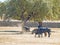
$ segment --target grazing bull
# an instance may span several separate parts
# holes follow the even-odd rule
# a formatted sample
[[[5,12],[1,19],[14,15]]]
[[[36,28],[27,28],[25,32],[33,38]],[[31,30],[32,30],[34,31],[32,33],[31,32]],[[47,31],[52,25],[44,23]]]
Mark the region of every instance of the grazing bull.
[[[48,37],[50,37],[50,34],[51,30],[49,29],[39,29],[41,30],[37,29],[34,29],[32,32],[32,34],[35,33],[35,38],[37,34],[39,38],[41,34],[41,38],[42,37],[42,33],[44,33],[45,36],[47,36],[46,32],[47,34],[48,32]]]

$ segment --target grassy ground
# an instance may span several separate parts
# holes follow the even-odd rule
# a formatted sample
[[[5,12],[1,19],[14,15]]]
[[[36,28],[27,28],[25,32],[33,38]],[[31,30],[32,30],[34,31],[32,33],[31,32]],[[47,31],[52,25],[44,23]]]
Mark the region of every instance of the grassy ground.
[[[27,34],[23,34],[15,35],[17,34],[11,35],[13,34],[8,35],[10,34],[4,35],[6,34],[0,34],[0,45],[60,45],[60,29],[56,28],[53,29],[52,27],[52,31],[55,31],[51,33],[51,37],[50,38],[46,37],[38,38],[37,36],[35,39],[34,34],[32,35],[33,34],[28,34],[26,33]],[[12,27],[14,28],[10,27],[11,28],[7,27],[8,28],[4,27],[0,27],[0,30],[9,30],[7,29],[12,30],[12,29],[15,30],[20,30],[22,28],[18,27]]]

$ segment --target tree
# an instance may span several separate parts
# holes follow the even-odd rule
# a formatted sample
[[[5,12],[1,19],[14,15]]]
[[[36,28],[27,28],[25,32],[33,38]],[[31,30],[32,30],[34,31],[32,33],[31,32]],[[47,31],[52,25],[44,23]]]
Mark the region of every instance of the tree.
[[[54,19],[57,20],[60,18],[60,12],[59,14],[60,10],[59,12],[60,8],[60,0],[53,0],[53,7],[52,8]]]
[[[4,3],[0,2],[0,15],[2,20],[2,17],[6,10],[5,5]]]
[[[19,19],[20,20],[21,18],[22,22],[22,26],[23,24],[22,28],[23,27],[25,23],[29,20],[31,20],[41,22],[44,20],[48,20],[46,19],[50,20],[54,20],[58,18],[59,16],[59,8],[60,10],[59,5],[60,3],[57,3],[60,1],[54,0],[56,1],[52,0],[10,0],[9,2],[8,0],[8,4],[7,2],[5,6],[6,8],[6,16],[9,15],[9,17],[16,18],[14,19]],[[56,10],[57,10],[57,11],[56,12]]]
[[[24,26],[25,23],[30,19],[32,19],[36,21],[40,22],[45,19],[45,18],[48,14],[49,10],[47,3],[42,0],[27,0],[29,1],[25,0],[10,0],[8,5],[5,7],[9,8],[7,10],[7,14],[9,14],[11,16],[15,15],[14,16],[16,15],[20,17],[23,22],[22,25]]]

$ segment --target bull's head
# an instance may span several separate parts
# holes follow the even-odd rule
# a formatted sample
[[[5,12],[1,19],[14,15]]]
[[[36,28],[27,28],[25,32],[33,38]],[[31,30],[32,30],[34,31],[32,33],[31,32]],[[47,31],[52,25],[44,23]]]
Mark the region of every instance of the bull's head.
[[[32,32],[32,34],[36,33],[37,31],[37,29],[34,29]]]

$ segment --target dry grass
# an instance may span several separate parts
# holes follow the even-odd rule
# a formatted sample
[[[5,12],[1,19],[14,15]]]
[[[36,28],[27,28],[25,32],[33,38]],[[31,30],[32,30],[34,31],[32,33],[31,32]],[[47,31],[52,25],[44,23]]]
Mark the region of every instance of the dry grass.
[[[50,38],[46,37],[40,38],[36,37],[35,39],[34,35],[30,34],[25,34],[13,35],[6,35],[2,34],[2,36],[0,33],[0,45],[60,45],[60,29],[56,28],[51,30],[56,32],[52,32],[52,33]],[[8,28],[10,27],[5,28],[7,27],[3,27],[1,28],[0,26],[0,30],[3,30],[1,29],[5,30],[7,29],[8,30],[9,29],[10,30],[14,29],[12,30],[20,30],[22,28],[18,27],[15,27],[11,28],[13,27]],[[3,28],[4,28],[5,29],[3,29]]]

